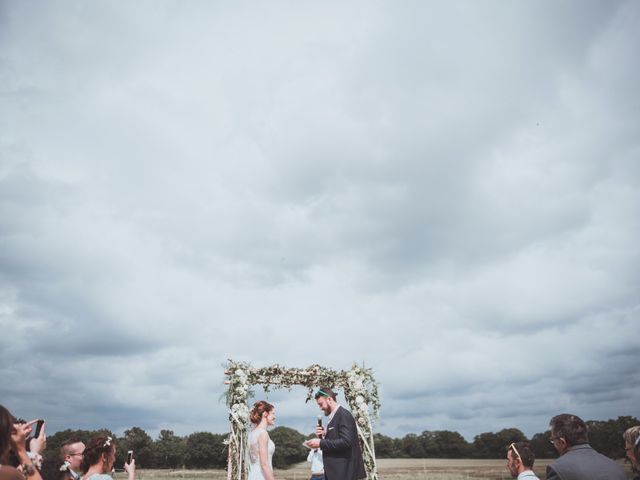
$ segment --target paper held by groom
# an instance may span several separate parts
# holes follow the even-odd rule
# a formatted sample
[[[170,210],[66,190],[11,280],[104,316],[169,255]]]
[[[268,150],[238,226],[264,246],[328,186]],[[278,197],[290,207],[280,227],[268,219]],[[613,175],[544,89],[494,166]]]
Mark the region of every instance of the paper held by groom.
[[[318,406],[327,417],[326,428],[319,423],[316,429],[316,439],[309,440],[305,443],[311,448],[319,448],[322,452],[326,480],[358,480],[366,477],[355,420],[350,412],[337,403],[337,395],[332,388],[324,387],[316,391],[315,398]]]

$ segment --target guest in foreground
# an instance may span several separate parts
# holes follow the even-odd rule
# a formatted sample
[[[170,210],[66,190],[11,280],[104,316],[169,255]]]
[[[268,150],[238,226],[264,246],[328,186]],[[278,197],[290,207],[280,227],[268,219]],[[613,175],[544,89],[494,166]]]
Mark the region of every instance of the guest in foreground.
[[[275,448],[275,444],[270,439],[267,429],[275,423],[275,409],[273,405],[265,401],[258,401],[254,405],[250,413],[250,420],[255,426],[253,430],[249,433],[248,442],[250,463],[248,480],[274,480],[272,464],[272,459]]]
[[[317,439],[307,440],[306,445],[313,449],[320,448],[322,452],[325,478],[329,480],[356,480],[366,477],[355,421],[351,413],[339,405],[336,401],[336,395],[331,388],[324,387],[318,390],[315,396],[319,408],[329,417],[326,430],[321,425],[316,428]]]
[[[623,435],[626,456],[631,461],[633,470],[635,474],[634,480],[640,480],[640,467],[639,463],[640,455],[640,426],[634,426],[626,430]]]
[[[4,406],[0,405],[0,480],[26,480],[42,480],[40,473],[33,464],[26,449],[26,440],[32,429],[32,425],[38,421],[36,420],[25,423],[16,423],[14,417]],[[9,455],[12,450],[21,463],[18,468],[8,465]]]
[[[527,479],[528,480],[539,480],[539,479],[532,470],[535,458],[535,456],[530,444],[527,442],[517,442],[515,443],[511,443],[507,448],[507,467],[511,474],[512,478],[516,478],[519,480]]]
[[[561,456],[547,467],[547,480],[626,480],[626,475],[622,467],[611,459],[595,451],[588,443],[588,433],[586,424],[578,416],[570,414],[561,414],[552,418],[550,422],[551,442]]]
[[[65,441],[60,448],[59,455],[62,464],[61,471],[65,480],[78,480],[80,477],[81,467],[85,446],[83,442],[76,438],[72,438]]]
[[[114,467],[116,456],[116,447],[115,442],[111,437],[105,436],[99,436],[92,439],[83,451],[82,469],[85,473],[82,478],[84,480],[112,480],[111,473]],[[135,459],[131,459],[131,463],[125,463],[124,468],[128,475],[128,480],[135,480]]]

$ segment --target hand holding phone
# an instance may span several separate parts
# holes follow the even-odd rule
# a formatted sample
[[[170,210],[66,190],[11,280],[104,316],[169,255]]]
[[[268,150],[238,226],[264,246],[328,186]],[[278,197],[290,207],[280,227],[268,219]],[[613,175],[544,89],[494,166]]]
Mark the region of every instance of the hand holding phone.
[[[38,419],[36,425],[34,436],[36,438],[40,436],[42,428],[45,422],[43,419]]]
[[[33,437],[29,441],[29,447],[31,452],[36,453],[42,454],[46,448],[45,420],[39,419],[36,423],[35,432]]]
[[[26,448],[26,442],[29,436],[33,429],[33,425],[36,424],[37,420],[33,420],[25,423],[14,423],[11,432],[11,447],[15,454],[17,450]]]
[[[131,480],[135,479],[136,463],[135,459],[133,455],[133,450],[129,450],[127,453],[127,457],[126,462],[124,465],[124,470],[127,472],[129,480]]]

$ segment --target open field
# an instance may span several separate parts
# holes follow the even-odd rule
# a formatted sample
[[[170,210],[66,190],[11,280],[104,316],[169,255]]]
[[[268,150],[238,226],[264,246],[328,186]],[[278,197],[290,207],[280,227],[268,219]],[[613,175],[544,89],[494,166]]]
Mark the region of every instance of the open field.
[[[378,468],[381,480],[452,480],[475,479],[507,480],[511,478],[506,468],[506,460],[440,459],[378,459]],[[222,470],[140,470],[137,476],[139,480],[226,480],[226,472]],[[301,463],[288,470],[275,470],[275,476],[277,480],[304,480],[309,478],[309,467],[307,463]],[[541,479],[545,479],[545,468],[552,460],[540,459],[535,462],[534,471]],[[628,478],[632,478],[630,466],[625,464],[625,469],[628,474]],[[116,480],[126,480],[125,476],[121,473],[116,476]]]

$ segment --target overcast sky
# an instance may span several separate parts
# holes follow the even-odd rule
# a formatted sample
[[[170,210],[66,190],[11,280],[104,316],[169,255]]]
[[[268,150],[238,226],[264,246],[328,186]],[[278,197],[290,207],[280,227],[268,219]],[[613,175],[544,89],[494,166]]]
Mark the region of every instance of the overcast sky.
[[[317,363],[348,370],[354,361],[372,368],[381,386],[383,409],[375,430],[393,436],[442,429],[457,430],[470,440],[479,433],[515,426],[528,435],[546,430],[550,416],[567,411],[593,420],[640,414],[639,336],[640,324],[640,1],[254,2],[142,1],[42,2],[0,1],[0,402],[22,418],[47,418],[49,430],[107,427],[118,433],[138,425],[154,436],[164,427],[179,433],[227,431],[223,365],[229,357],[261,367],[276,363],[297,368]],[[265,396],[276,403],[279,424],[311,432],[318,411],[301,388]]]

